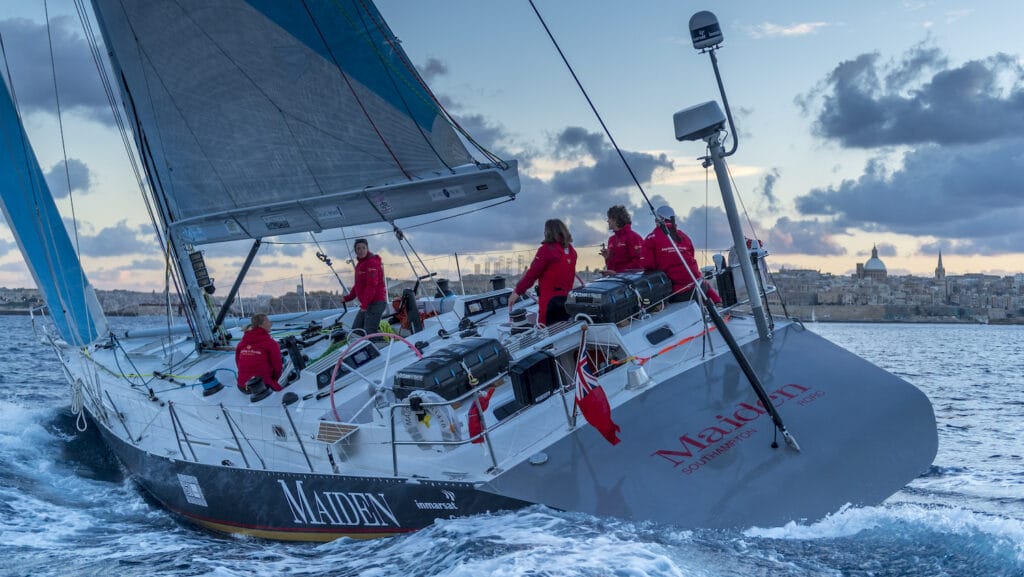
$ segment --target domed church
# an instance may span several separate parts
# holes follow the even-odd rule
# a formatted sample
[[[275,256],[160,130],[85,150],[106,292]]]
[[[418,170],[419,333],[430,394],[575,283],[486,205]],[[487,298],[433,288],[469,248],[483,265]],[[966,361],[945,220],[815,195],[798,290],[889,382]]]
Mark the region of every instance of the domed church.
[[[885,280],[887,277],[887,270],[883,261],[878,258],[878,253],[877,246],[873,246],[871,256],[866,262],[857,264],[857,278],[870,278],[878,280]]]

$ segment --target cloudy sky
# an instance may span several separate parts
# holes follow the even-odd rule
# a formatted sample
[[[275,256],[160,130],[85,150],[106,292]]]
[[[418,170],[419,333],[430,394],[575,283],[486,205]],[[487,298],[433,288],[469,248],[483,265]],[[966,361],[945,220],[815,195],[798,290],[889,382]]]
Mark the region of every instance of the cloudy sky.
[[[1019,232],[1024,221],[1024,48],[1017,29],[1024,7],[1016,2],[877,1],[856,2],[730,2],[714,7],[726,37],[718,58],[739,134],[739,150],[728,162],[750,231],[767,242],[773,269],[799,267],[846,275],[876,247],[892,274],[931,275],[940,249],[948,274],[1024,272],[1024,243]],[[584,265],[597,266],[596,252],[606,236],[603,211],[614,203],[633,208],[635,228],[646,234],[652,221],[642,198],[526,1],[460,0],[377,0],[379,8],[428,82],[459,121],[494,152],[520,161],[523,186],[518,201],[444,222],[407,229],[419,256],[441,272],[455,268],[451,254],[458,251],[463,272],[498,256],[531,258],[546,218],[561,217],[569,223]],[[65,219],[75,216],[82,256],[92,282],[100,288],[162,289],[165,268],[72,2],[49,0],[49,36],[42,2],[0,3],[0,34],[28,131]],[[687,26],[692,4],[676,1],[535,0],[649,197],[673,206],[696,245],[714,253],[727,247],[729,239],[714,174],[700,167],[701,144],[673,140],[672,113],[719,96],[709,58],[691,49]],[[291,286],[300,273],[317,280],[330,278],[307,237],[270,245],[260,256],[252,290],[276,292],[273,282]],[[6,224],[0,226],[0,286],[31,286],[32,282]],[[211,270],[227,284],[243,258],[247,247],[228,243],[206,249]],[[394,238],[384,234],[373,241],[395,278],[410,275]],[[340,273],[347,273],[348,251],[339,234],[326,232],[318,237]],[[63,116],[58,123],[49,45],[52,40]],[[375,230],[345,231],[351,238]]]

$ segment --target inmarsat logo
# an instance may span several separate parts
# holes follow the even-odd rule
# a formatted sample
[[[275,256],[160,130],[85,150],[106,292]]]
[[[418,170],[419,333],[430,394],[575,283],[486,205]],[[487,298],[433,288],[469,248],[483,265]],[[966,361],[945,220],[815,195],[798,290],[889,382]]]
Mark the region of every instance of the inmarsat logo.
[[[414,503],[417,508],[423,510],[457,510],[459,506],[455,503],[456,497],[454,491],[442,490],[441,493],[446,500],[443,502],[427,502],[416,500],[414,500]]]

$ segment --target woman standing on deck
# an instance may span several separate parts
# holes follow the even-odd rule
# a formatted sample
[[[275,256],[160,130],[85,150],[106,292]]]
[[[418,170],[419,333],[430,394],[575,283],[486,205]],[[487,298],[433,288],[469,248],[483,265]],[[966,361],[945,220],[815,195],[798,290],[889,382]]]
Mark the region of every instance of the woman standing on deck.
[[[577,256],[575,249],[571,246],[572,238],[566,225],[560,219],[551,219],[545,222],[544,231],[544,239],[534,258],[530,267],[517,284],[513,293],[509,299],[509,311],[515,303],[536,281],[538,285],[538,320],[540,324],[548,325],[567,320],[569,316],[565,308],[566,299],[575,279]]]

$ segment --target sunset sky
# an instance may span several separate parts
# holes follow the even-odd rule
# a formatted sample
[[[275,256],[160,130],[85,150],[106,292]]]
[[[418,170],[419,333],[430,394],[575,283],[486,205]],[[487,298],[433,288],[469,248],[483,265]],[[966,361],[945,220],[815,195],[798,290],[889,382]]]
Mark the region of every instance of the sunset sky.
[[[715,177],[700,166],[703,145],[673,139],[673,112],[718,97],[711,63],[691,47],[687,24],[692,13],[705,7],[716,11],[726,40],[717,55],[739,133],[739,150],[728,162],[753,232],[767,243],[772,269],[798,267],[849,275],[876,245],[891,274],[932,275],[940,248],[947,274],[1024,272],[1024,72],[1019,28],[1024,5],[1011,1],[728,2],[705,6],[677,1],[535,0],[538,7],[649,195],[672,205],[697,246],[722,251],[730,243]],[[607,235],[603,213],[613,203],[633,207],[635,228],[644,235],[653,225],[648,209],[526,1],[460,0],[377,0],[377,4],[414,63],[454,116],[494,153],[520,161],[523,188],[515,203],[407,231],[421,257],[444,274],[453,274],[455,251],[464,274],[489,257],[531,258],[546,218],[561,217],[570,225],[583,266],[598,266],[597,250]],[[165,267],[71,0],[47,2],[68,161],[65,172],[43,2],[0,2],[0,33],[27,130],[65,218],[77,217],[77,234],[87,274],[97,288],[162,289]],[[306,235],[269,245],[258,259],[248,292],[279,292],[302,275],[331,289],[331,278]],[[33,284],[6,224],[0,224],[0,286],[19,287]],[[210,268],[226,289],[247,250],[247,243],[205,247]],[[390,276],[404,279],[411,274],[392,235],[371,236],[371,249],[382,253]],[[340,273],[348,275],[348,244],[338,230],[316,235]],[[369,227],[343,231],[348,239],[382,230]]]

